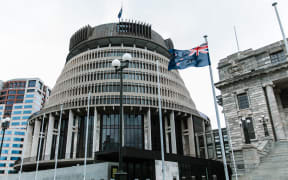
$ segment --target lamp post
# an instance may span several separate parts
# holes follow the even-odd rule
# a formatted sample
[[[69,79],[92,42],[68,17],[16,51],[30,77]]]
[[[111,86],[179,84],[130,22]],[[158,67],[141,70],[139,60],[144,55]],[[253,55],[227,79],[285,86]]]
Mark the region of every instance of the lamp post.
[[[267,123],[269,119],[263,115],[262,114],[260,121],[259,119],[260,123],[262,123],[264,131],[264,133],[265,137],[269,136],[269,132],[267,127]]]
[[[123,131],[124,127],[123,118],[123,75],[123,69],[127,68],[129,64],[129,62],[132,58],[131,54],[127,53],[125,53],[122,57],[122,61],[115,59],[112,62],[112,67],[114,67],[117,73],[118,71],[120,75],[120,114],[119,133],[119,164],[118,171],[115,175],[117,180],[122,180],[126,179],[126,177],[127,173],[123,171],[123,159],[122,155],[123,137]]]
[[[249,135],[248,124],[252,122],[251,121],[250,119],[247,119],[244,117],[241,118],[240,126],[244,127],[243,128],[244,136],[245,140],[245,144],[251,144],[250,138]]]
[[[3,142],[5,134],[6,129],[10,128],[9,127],[9,124],[10,118],[6,117],[8,118],[3,119],[1,122],[1,128],[3,132],[2,137],[0,149],[0,156],[1,158],[2,150]]]

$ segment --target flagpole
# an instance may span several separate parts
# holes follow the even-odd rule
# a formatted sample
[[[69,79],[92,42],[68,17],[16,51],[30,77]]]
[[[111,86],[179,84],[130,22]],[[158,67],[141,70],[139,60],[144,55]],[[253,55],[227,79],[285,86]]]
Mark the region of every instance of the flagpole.
[[[218,128],[219,135],[221,147],[222,156],[222,160],[223,160],[225,176],[226,180],[229,180],[229,175],[227,167],[225,152],[224,147],[222,132],[218,109],[217,105],[216,96],[214,84],[213,74],[211,65],[210,58],[209,54],[208,53],[209,63],[209,68],[211,84],[213,94],[214,104],[216,116]],[[208,44],[207,35],[205,35],[204,38],[207,44]]]
[[[236,40],[237,47],[237,51],[239,54],[240,50],[237,34],[236,29],[236,28],[234,25],[234,32]]]
[[[277,8],[277,2],[275,2],[271,5],[274,7],[277,18],[279,24],[283,39],[286,50],[286,56],[287,58],[288,50],[288,46],[286,36],[284,32],[284,31],[280,18]]]
[[[25,149],[26,151],[25,143],[24,143],[22,151],[21,160],[20,168],[18,176],[18,180],[21,180],[22,170],[23,169],[24,157]],[[28,138],[28,131],[29,121],[27,121],[26,129],[25,136],[25,140],[29,139]]]
[[[45,112],[42,119],[42,121],[40,135],[40,140],[39,144],[37,157],[36,168],[35,175],[34,179],[37,180],[38,172],[39,165],[40,153],[41,148],[42,144],[42,135],[44,136],[43,132],[44,126]]]
[[[56,180],[57,171],[58,155],[59,143],[60,137],[61,132],[60,134],[60,132],[61,128],[60,130],[61,126],[62,114],[63,108],[63,104],[61,104],[60,116],[58,124],[58,130],[57,135],[58,133],[57,139],[55,153],[55,161],[54,176],[54,180]]]
[[[87,152],[88,136],[89,122],[90,106],[90,99],[91,93],[89,90],[88,101],[88,105],[87,114],[86,129],[85,145],[85,151],[84,166],[84,173],[83,177],[84,175],[83,180],[87,179],[86,178],[86,172],[87,156]]]
[[[158,97],[159,113],[160,129],[161,146],[161,151],[162,167],[162,176],[163,180],[165,180],[165,167],[164,150],[163,137],[163,133],[162,116],[161,100],[160,89],[160,81],[159,64],[159,60],[156,60],[157,66],[157,76],[158,92]]]

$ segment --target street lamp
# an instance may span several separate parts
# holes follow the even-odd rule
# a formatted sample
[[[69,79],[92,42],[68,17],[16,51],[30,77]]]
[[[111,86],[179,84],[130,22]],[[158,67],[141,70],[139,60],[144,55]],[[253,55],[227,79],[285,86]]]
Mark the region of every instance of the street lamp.
[[[120,114],[119,133],[119,163],[118,172],[114,175],[116,175],[116,179],[120,180],[121,179],[126,179],[126,177],[127,173],[123,171],[123,164],[122,149],[123,143],[122,145],[123,139],[123,132],[122,132],[124,128],[123,117],[123,76],[122,78],[123,73],[123,69],[127,68],[129,64],[129,62],[132,58],[131,54],[127,53],[125,53],[122,57],[122,61],[115,59],[112,62],[112,67],[114,67],[116,71],[120,73]]]
[[[0,149],[0,157],[1,157],[3,142],[5,134],[5,130],[9,128],[9,126],[10,118],[8,117],[2,120],[1,121],[1,128],[3,132],[1,133],[3,133],[2,136],[1,144]]]
[[[265,137],[269,136],[268,128],[267,127],[267,122],[270,120],[268,118],[263,115],[262,115],[260,119],[259,118],[260,123],[262,123],[264,129],[264,133]]]

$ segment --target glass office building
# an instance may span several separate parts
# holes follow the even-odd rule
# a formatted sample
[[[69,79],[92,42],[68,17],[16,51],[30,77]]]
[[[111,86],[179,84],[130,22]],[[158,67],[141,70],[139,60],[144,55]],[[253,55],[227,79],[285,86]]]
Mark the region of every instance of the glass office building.
[[[44,103],[47,99],[49,95],[50,91],[48,87],[44,85],[43,81],[37,78],[29,78],[25,79],[15,79],[4,82],[2,80],[0,83],[0,121],[7,117],[11,119],[9,128],[5,131],[5,135],[3,140],[3,144],[2,151],[0,159],[0,175],[16,173],[13,167],[16,160],[19,160],[21,157],[25,135],[25,133],[29,117],[34,113],[40,110]],[[1,131],[0,140],[2,140],[3,135],[3,131]]]

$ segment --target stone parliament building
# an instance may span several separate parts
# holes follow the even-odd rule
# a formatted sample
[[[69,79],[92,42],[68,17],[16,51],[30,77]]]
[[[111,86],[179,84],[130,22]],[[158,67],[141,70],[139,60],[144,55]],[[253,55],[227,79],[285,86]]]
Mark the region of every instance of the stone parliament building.
[[[36,165],[36,157],[40,156],[38,179],[51,179],[53,175],[57,135],[60,134],[58,157],[59,176],[71,180],[78,179],[82,176],[79,167],[84,162],[85,134],[88,129],[88,163],[87,178],[96,180],[113,178],[113,172],[109,170],[118,166],[119,126],[119,76],[111,65],[113,59],[120,59],[125,52],[133,55],[128,67],[123,72],[124,134],[124,145],[123,149],[124,169],[128,174],[128,179],[161,179],[160,132],[157,92],[156,60],[159,60],[163,119],[164,143],[166,167],[166,172],[168,179],[197,179],[205,177],[223,179],[225,174],[222,162],[208,159],[205,149],[197,149],[194,133],[202,133],[211,129],[209,118],[197,110],[195,105],[177,70],[168,72],[169,54],[168,50],[174,47],[171,39],[164,39],[147,24],[130,21],[115,23],[103,24],[93,27],[89,25],[77,31],[70,39],[69,53],[64,67],[52,91],[49,99],[43,109],[30,117],[25,140],[23,166],[23,176],[27,179],[32,178]],[[87,120],[87,108],[89,102],[91,111]],[[21,160],[14,166],[19,171]],[[88,101],[88,92],[91,92],[91,102]],[[89,121],[89,129],[85,128]],[[63,111],[59,110],[63,104]],[[59,124],[61,124],[59,133],[58,130]],[[268,126],[270,133],[272,127]]]
[[[231,55],[221,60],[218,65],[220,81],[215,85],[221,92],[221,96],[220,101],[223,107],[226,122],[229,126],[236,163],[237,168],[239,173],[246,173],[257,167],[261,162],[262,158],[266,156],[272,148],[275,141],[287,141],[288,137],[288,63],[283,41],[279,41],[264,47],[254,50],[250,49],[237,53]]]

